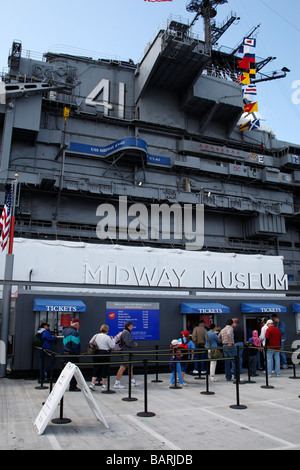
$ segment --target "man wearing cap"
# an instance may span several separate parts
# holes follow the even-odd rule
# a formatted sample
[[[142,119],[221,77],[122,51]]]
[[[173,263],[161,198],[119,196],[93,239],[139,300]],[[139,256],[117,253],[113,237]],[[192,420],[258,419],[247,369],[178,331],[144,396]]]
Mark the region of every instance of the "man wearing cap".
[[[275,362],[275,373],[278,378],[280,375],[280,359],[281,337],[282,337],[281,332],[279,328],[275,327],[272,320],[268,320],[267,323],[268,328],[265,335],[267,350],[267,366],[269,377],[272,377],[273,358]]]
[[[121,336],[120,346],[122,351],[129,351],[137,347],[137,343],[133,339],[131,331],[134,325],[132,321],[130,320],[125,323],[125,326]],[[126,363],[121,365],[117,373],[114,388],[117,388],[121,389],[125,388],[120,382],[122,376],[127,367]],[[133,365],[130,369],[131,371],[131,386],[139,386],[139,383],[134,380],[133,373]]]
[[[83,323],[77,318],[73,318],[69,327],[65,330],[63,340],[64,354],[67,355],[76,355],[74,356],[80,355],[81,351],[80,338],[78,331],[81,323]],[[80,388],[77,387],[77,382],[74,376],[73,376],[70,382],[69,391],[80,391]],[[79,362],[79,358],[70,358],[70,362]]]

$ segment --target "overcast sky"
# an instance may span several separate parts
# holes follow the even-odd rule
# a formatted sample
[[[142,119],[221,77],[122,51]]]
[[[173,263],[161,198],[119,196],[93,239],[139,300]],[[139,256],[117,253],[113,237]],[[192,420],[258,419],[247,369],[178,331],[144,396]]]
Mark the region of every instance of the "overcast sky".
[[[169,15],[179,16],[191,22],[195,15],[186,11],[187,0],[180,0],[153,2],[138,0],[58,0],[43,2],[39,0],[28,0],[24,2],[17,0],[13,2],[5,2],[2,6],[2,18],[0,34],[0,70],[4,71],[7,66],[7,59],[13,40],[21,40],[23,51],[39,54],[49,51],[60,52],[68,52],[80,55],[88,55],[96,58],[118,57],[126,60],[130,58],[136,63],[141,59],[145,47],[162,23],[166,25]],[[241,19],[231,26],[219,41],[219,46],[235,47],[252,28],[260,24],[257,36],[256,55],[262,58],[271,56],[277,58],[263,68],[262,72],[280,71],[283,66],[291,69],[286,78],[257,84],[257,99],[259,112],[263,124],[271,128],[278,139],[295,143],[300,145],[300,62],[299,58],[300,42],[300,0],[228,0],[228,3],[218,7],[217,23],[222,23],[233,10]],[[193,28],[193,32],[203,36],[203,22],[200,17]]]

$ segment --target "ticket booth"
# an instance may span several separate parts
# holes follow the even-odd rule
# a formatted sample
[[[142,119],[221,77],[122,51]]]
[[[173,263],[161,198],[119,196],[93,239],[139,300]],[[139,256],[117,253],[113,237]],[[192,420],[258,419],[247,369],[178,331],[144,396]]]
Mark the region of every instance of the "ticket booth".
[[[33,311],[36,312],[35,323],[35,332],[41,323],[45,322],[50,324],[50,332],[59,336],[62,336],[64,328],[70,326],[71,320],[73,318],[80,318],[80,314],[86,311],[86,305],[80,300],[53,299],[35,298],[34,301]]]
[[[265,318],[270,318],[273,313],[279,314],[288,312],[285,306],[273,303],[257,302],[241,303],[241,312],[243,313],[244,321],[245,341],[247,341],[248,337],[253,330],[257,330],[260,334],[262,319]]]
[[[216,315],[224,313],[230,313],[230,308],[220,303],[206,302],[185,302],[181,304],[181,313],[185,315],[184,327],[191,330],[196,326],[198,326],[200,320],[203,320],[207,327],[212,323],[216,323]]]

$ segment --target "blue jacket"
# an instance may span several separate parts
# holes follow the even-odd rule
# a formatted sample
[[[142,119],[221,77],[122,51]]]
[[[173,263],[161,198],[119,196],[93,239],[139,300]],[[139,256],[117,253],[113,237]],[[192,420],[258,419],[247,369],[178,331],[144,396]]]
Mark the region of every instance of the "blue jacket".
[[[206,338],[205,348],[217,348],[221,343],[221,341],[218,335],[215,331],[211,330],[210,329],[207,333]],[[209,343],[210,341],[210,345]]]
[[[65,353],[77,355],[81,353],[80,337],[78,332],[77,329],[71,326],[65,330],[64,335],[63,341],[64,351]]]
[[[49,330],[45,329],[42,329],[38,331],[41,332],[42,340],[43,340],[42,347],[49,350],[52,350],[52,344],[50,344],[57,341],[56,337],[52,336]]]
[[[280,320],[279,323],[275,323],[274,321],[275,326],[278,327],[281,332],[282,336],[282,340],[286,340],[286,326],[284,322]]]

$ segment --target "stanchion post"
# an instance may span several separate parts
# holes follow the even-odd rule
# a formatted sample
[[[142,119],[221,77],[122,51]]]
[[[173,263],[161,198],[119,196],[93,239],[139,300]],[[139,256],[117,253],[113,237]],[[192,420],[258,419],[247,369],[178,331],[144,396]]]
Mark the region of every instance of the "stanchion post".
[[[46,389],[50,388],[48,386],[44,386],[44,353],[44,348],[41,348],[42,353],[41,364],[41,376],[40,381],[41,379],[40,386],[36,386],[35,389]]]
[[[267,346],[264,346],[265,365],[266,384],[267,385],[262,385],[261,388],[266,389],[273,389],[274,387],[268,384],[268,375],[269,371],[268,370],[267,353]]]
[[[236,378],[236,401],[237,401],[236,405],[230,405],[230,408],[235,409],[245,409],[248,407],[240,404],[239,395],[239,385],[240,379],[239,360],[239,346],[237,346],[236,350],[237,348],[235,359]]]
[[[49,392],[51,393],[53,385],[53,373],[55,356],[53,352],[51,352],[50,359],[51,363],[50,370],[50,388]]]
[[[110,364],[111,354],[110,352],[109,357],[108,371],[107,382],[107,390],[103,390],[102,393],[108,394],[112,394],[116,393],[116,392],[110,389]]]
[[[156,368],[155,366],[156,372],[156,378],[150,382],[153,382],[158,383],[163,382],[163,380],[159,380],[158,377],[158,345],[155,346],[156,352],[156,356],[155,354],[156,360]]]
[[[129,353],[129,357],[128,372],[129,381],[128,392],[128,397],[125,397],[121,399],[124,401],[136,401],[137,399],[138,398],[132,397],[131,396],[131,370],[132,364],[131,366],[132,359],[132,355],[133,354]]]
[[[144,417],[151,417],[155,416],[155,413],[151,412],[148,412],[147,392],[147,359],[144,359],[144,401],[144,410],[143,412],[139,412],[138,411],[137,416]]]
[[[55,418],[51,420],[52,423],[57,424],[67,424],[71,422],[72,420],[68,418],[64,418],[63,415],[63,396],[60,401],[60,416],[59,418]]]
[[[215,393],[211,391],[209,391],[209,374],[210,360],[212,359],[206,359],[206,391],[199,392],[204,395],[214,395]]]
[[[63,395],[60,401],[60,414],[59,418],[55,418],[51,420],[52,423],[57,424],[67,424],[71,422],[72,420],[68,418],[64,418],[63,415],[63,400],[64,396]],[[62,360],[62,370],[64,367],[64,360]]]
[[[178,385],[177,384],[177,365],[179,362],[179,360],[175,358],[175,362],[174,360],[175,366],[175,381],[174,385],[170,385],[169,388],[172,389],[181,389],[182,387]]]
[[[198,362],[198,376],[194,377],[194,380],[200,380],[205,378],[201,376],[201,371],[200,362],[203,362],[201,361],[200,360],[200,354],[199,352],[199,357],[198,361],[195,362]]]

